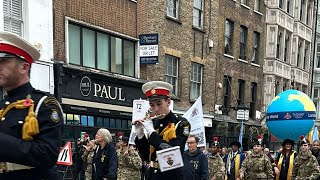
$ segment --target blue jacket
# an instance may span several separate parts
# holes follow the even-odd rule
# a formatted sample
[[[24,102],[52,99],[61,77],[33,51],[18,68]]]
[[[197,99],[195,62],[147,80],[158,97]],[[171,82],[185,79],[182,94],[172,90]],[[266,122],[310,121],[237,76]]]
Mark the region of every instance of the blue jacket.
[[[209,179],[208,172],[208,160],[205,154],[200,151],[198,148],[195,153],[190,154],[189,151],[184,152],[183,157],[184,166],[183,169],[183,180],[205,180]]]
[[[99,145],[99,149],[96,152],[93,158],[93,179],[98,180],[103,180],[103,178],[107,178],[109,180],[116,180],[117,178],[118,159],[117,156],[116,151],[113,145],[109,144],[107,144],[102,150],[100,146]]]

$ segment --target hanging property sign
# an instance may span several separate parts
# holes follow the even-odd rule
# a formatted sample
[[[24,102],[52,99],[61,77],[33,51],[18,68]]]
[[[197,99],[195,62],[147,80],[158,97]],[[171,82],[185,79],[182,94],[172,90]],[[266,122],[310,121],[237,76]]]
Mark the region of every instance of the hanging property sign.
[[[159,53],[158,44],[158,34],[141,34],[140,36],[139,34],[139,39],[140,45],[139,50],[140,60],[140,64],[158,64],[158,51]]]

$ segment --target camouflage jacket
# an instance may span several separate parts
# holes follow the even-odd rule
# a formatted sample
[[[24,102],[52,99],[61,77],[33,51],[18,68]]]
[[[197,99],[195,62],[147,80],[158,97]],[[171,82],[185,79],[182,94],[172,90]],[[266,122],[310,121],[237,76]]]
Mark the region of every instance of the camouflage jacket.
[[[263,151],[261,151],[257,154],[253,153],[247,156],[245,160],[243,162],[240,170],[240,174],[244,174],[245,179],[248,180],[256,180],[260,179],[269,180],[273,180],[272,169],[271,163],[267,155],[264,154]]]
[[[117,150],[118,162],[118,169],[117,176],[118,180],[136,180],[141,178],[140,174],[140,170],[142,166],[142,161],[137,151],[135,150],[130,150],[123,152],[122,153],[120,149]]]
[[[209,179],[215,177],[216,180],[224,180],[225,174],[225,165],[222,159],[218,153],[217,154],[212,156],[212,155],[209,156],[208,161]]]
[[[294,161],[294,164],[292,176],[292,180],[316,180],[319,176],[320,174],[317,159],[312,155],[311,151],[308,151],[306,155],[303,155],[301,151]]]

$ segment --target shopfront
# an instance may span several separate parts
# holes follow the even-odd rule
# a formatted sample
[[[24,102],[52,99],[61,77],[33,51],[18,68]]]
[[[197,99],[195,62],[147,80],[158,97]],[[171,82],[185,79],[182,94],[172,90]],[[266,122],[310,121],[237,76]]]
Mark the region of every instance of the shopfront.
[[[55,64],[55,94],[61,102],[64,113],[64,121],[62,141],[73,141],[80,137],[81,132],[86,132],[93,138],[98,129],[103,127],[109,129],[113,135],[120,131],[125,135],[129,136],[131,127],[132,115],[132,102],[136,99],[144,98],[144,95],[141,90],[141,87],[144,82],[133,78],[129,79],[122,77],[116,77],[113,75],[107,75],[95,72],[91,72],[86,70],[61,64]]]

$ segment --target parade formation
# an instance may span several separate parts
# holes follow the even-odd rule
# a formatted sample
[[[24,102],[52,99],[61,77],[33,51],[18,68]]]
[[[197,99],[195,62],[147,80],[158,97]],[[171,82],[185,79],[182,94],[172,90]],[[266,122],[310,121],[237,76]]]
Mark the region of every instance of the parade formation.
[[[3,0],[0,26],[0,180],[241,180],[320,180],[320,141],[319,137],[320,69],[320,40],[316,45],[316,40],[320,35],[317,31],[318,0],[275,0],[271,1],[225,0],[195,0],[191,1],[175,0],[73,0],[39,1]],[[314,68],[316,73],[310,73]]]

